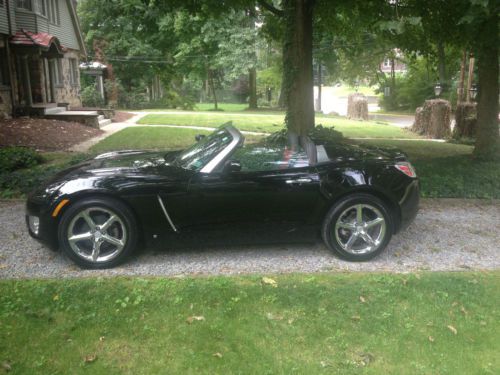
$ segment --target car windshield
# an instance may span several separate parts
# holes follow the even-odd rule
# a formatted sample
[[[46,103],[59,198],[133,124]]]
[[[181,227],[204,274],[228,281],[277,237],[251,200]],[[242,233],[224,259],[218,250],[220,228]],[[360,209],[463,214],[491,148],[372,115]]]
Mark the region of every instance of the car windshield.
[[[173,164],[186,169],[197,171],[201,169],[208,163],[232,141],[233,139],[232,135],[224,128],[220,128],[179,154],[175,159]]]

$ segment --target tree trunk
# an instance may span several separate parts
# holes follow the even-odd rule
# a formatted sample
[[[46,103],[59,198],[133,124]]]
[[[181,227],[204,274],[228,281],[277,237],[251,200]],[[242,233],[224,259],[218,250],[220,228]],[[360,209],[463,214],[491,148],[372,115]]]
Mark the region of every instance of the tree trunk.
[[[499,15],[494,9],[494,2],[490,2],[490,15],[479,31],[482,39],[478,46],[478,82],[479,90],[477,110],[477,134],[474,152],[474,156],[479,159],[486,160],[493,160],[500,159],[500,148],[498,116],[499,108],[498,97],[499,99],[499,64],[498,31]]]
[[[314,6],[314,0],[283,0],[283,6],[285,25],[286,28],[285,35],[283,61],[284,77],[284,82],[286,113],[285,122],[288,130],[299,135],[306,135],[308,131],[314,127],[314,103],[313,80],[312,51],[313,10]]]
[[[214,109],[217,110],[218,110],[218,103],[217,98],[214,81],[213,78],[213,72],[210,68],[208,71],[209,83],[210,89],[211,87],[214,103]]]
[[[322,66],[320,61],[318,61],[318,91],[317,106],[316,110],[321,113],[322,109],[321,103],[322,99]]]
[[[438,55],[438,62],[439,82],[440,82],[442,86],[447,83],[446,72],[446,61],[445,50],[444,45],[442,41],[438,41],[437,49]]]
[[[256,80],[256,69],[257,68],[253,67],[249,69],[249,109],[257,109],[257,92],[256,85],[257,87]]]

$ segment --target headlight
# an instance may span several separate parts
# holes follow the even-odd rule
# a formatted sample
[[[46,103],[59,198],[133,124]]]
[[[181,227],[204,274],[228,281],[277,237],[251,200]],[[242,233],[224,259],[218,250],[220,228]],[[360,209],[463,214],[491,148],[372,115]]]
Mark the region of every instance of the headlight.
[[[38,235],[39,233],[39,228],[40,222],[39,217],[30,215],[28,218],[28,222],[29,228],[33,234]]]

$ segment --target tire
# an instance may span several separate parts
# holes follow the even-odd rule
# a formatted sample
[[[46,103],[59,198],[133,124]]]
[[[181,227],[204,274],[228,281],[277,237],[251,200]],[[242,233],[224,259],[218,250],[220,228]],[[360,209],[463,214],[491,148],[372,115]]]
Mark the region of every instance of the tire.
[[[83,199],[71,205],[63,215],[58,228],[58,237],[60,246],[63,252],[81,268],[90,269],[102,269],[115,267],[125,261],[134,250],[136,246],[138,237],[136,220],[131,210],[124,204],[116,199],[96,197]]]
[[[385,249],[391,238],[393,233],[393,219],[388,208],[384,202],[373,195],[359,193],[348,196],[342,199],[333,206],[327,214],[323,222],[322,229],[322,237],[328,248],[341,258],[351,261],[367,261],[377,256]],[[361,210],[361,216],[358,215]]]

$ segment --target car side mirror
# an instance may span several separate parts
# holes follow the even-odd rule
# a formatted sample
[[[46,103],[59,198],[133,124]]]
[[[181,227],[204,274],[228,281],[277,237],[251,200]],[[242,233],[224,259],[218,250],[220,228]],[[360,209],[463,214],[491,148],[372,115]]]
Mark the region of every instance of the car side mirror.
[[[202,134],[198,134],[195,136],[195,140],[198,142],[206,137],[206,135]]]
[[[228,160],[225,164],[223,169],[223,173],[230,173],[237,172],[241,171],[241,164],[239,161],[233,160]]]

